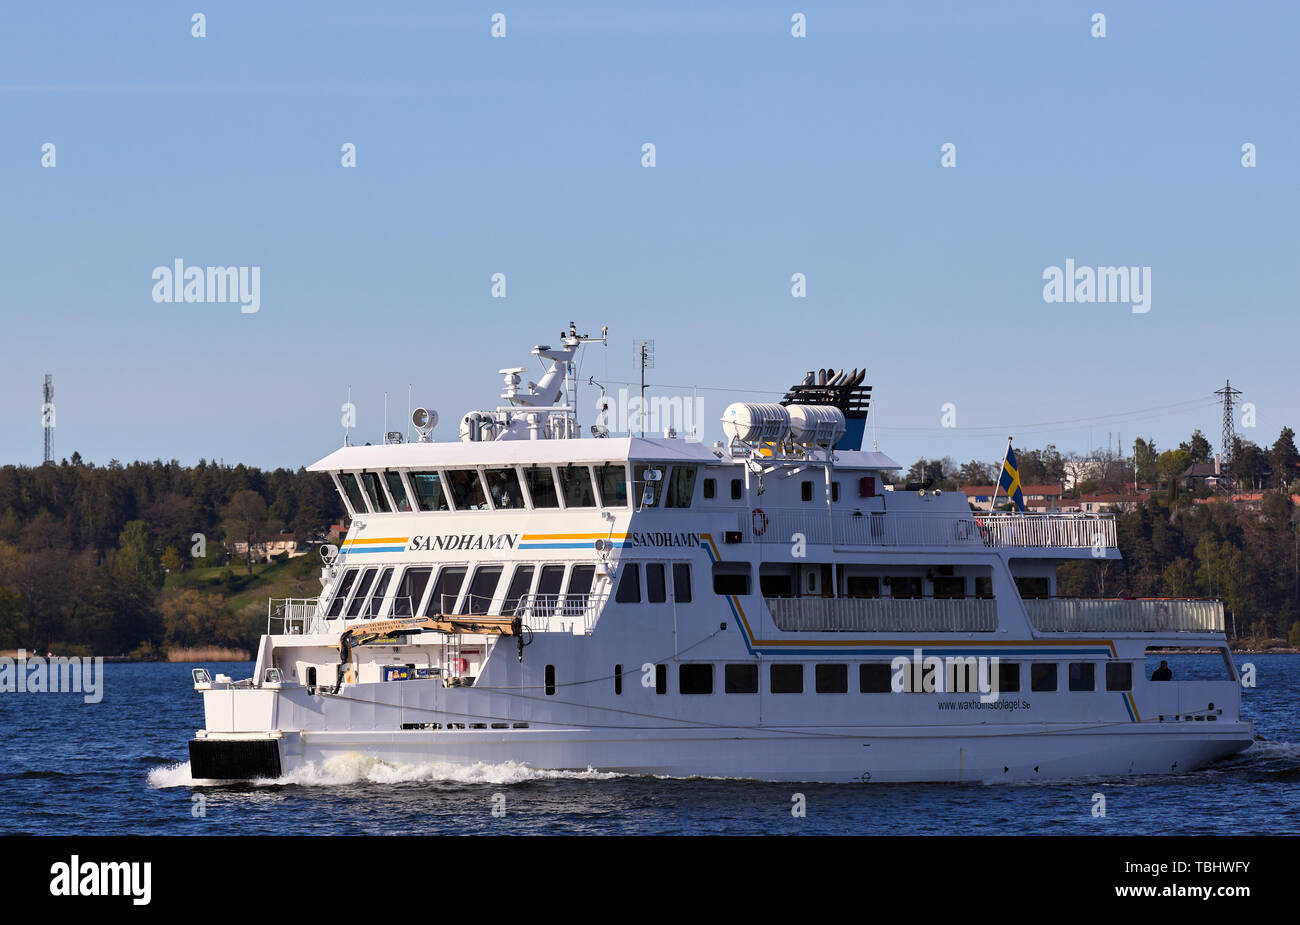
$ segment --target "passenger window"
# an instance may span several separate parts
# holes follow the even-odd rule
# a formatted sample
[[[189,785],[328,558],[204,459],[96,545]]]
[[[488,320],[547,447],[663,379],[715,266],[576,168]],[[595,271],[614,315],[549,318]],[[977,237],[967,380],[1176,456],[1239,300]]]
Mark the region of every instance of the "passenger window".
[[[578,466],[570,465],[560,468],[561,481],[566,508],[573,508],[592,507],[596,506],[590,468],[586,466]]]
[[[844,664],[816,664],[815,669],[815,688],[817,693],[848,693],[848,666]]]
[[[839,490],[840,486],[839,482],[836,481],[831,483],[831,496],[832,502],[838,502],[840,493]]]
[[[467,571],[466,566],[446,566],[440,570],[427,606],[421,616],[425,615],[431,611],[434,614],[446,614],[454,612],[454,607]]]
[[[1016,663],[998,663],[998,692],[1020,692],[1020,665]]]
[[[932,581],[933,595],[934,599],[962,599],[965,595],[965,579],[959,576],[949,577],[936,577]]]
[[[485,510],[487,506],[481,482],[477,470],[447,470],[447,482],[455,507],[457,511],[476,510]]]
[[[490,613],[490,605],[495,596],[496,589],[503,571],[503,566],[494,565],[492,566],[481,566],[477,568],[471,581],[465,603],[461,606],[460,613],[474,615]]]
[[[922,598],[922,579],[918,576],[893,576],[888,581],[891,591],[891,597],[898,599]]]
[[[540,574],[533,611],[536,616],[548,617],[554,614],[558,605],[565,569],[564,565],[552,564],[543,566]]]
[[[749,563],[735,562],[714,562],[713,567],[713,583],[715,593],[722,595],[749,595],[749,590],[751,570]]]
[[[582,616],[586,611],[593,583],[595,566],[590,564],[581,564],[572,566],[565,594],[564,616]]]
[[[635,563],[625,563],[622,568],[615,600],[619,603],[639,603],[641,598],[639,575],[639,565]]]
[[[364,605],[371,586],[379,569],[372,567],[364,570],[357,585],[356,591],[352,598],[351,602],[347,608],[346,615],[349,619],[359,616]]]
[[[678,603],[690,603],[692,599],[690,563],[673,563],[674,600]]]
[[[743,496],[743,479],[732,479],[730,483],[730,494],[732,500],[741,500]]]
[[[379,474],[375,472],[361,472],[360,478],[367,497],[371,502],[373,511],[381,513],[386,513],[392,511],[380,482]]]
[[[1105,671],[1106,687],[1107,691],[1128,691],[1132,689],[1132,663],[1125,663],[1107,662]]]
[[[665,568],[663,563],[646,563],[646,573],[647,595],[649,603],[662,603],[666,602]]]
[[[1049,692],[1056,691],[1058,687],[1057,676],[1057,665],[1053,663],[1032,663],[1031,668],[1031,692]]]
[[[541,468],[534,466],[524,470],[525,480],[532,503],[534,509],[552,509],[560,507],[554,478],[550,468]]]
[[[703,484],[703,498],[707,500],[711,500],[715,498],[716,494],[716,486],[717,480],[714,478],[705,478]]]
[[[756,694],[758,690],[758,665],[754,663],[740,663],[738,664],[727,664],[724,668],[724,692],[728,694]]]
[[[713,693],[713,679],[712,664],[706,663],[687,663],[679,665],[679,692],[684,695],[707,695]]]
[[[521,509],[525,506],[517,472],[512,468],[501,468],[499,469],[488,469],[485,474],[490,491],[493,504],[497,510],[508,509]]]
[[[386,595],[389,582],[395,569],[391,567],[387,567],[382,570],[373,590],[363,616],[368,619],[373,619],[379,615],[380,608]]]
[[[363,515],[369,512],[356,478],[352,473],[345,472],[338,475],[349,503],[354,513]]]
[[[878,576],[849,576],[845,578],[846,597],[855,598],[876,598],[880,597],[879,580]]]
[[[805,502],[811,502],[813,498],[812,483],[810,480],[803,480],[801,483],[801,500]]]
[[[334,598],[327,613],[327,618],[335,618],[340,616],[356,578],[358,569],[350,568],[345,571],[340,581]]]
[[[689,508],[692,501],[697,471],[696,467],[674,466],[669,477],[668,487],[664,499],[664,507],[673,508]]]
[[[886,663],[860,663],[859,668],[859,687],[861,693],[892,693],[892,677],[891,666]]]
[[[530,589],[535,567],[531,565],[519,565],[514,571],[503,606],[503,613],[508,616],[514,616],[518,614],[520,603]]]
[[[396,510],[400,512],[411,512],[411,506],[399,472],[394,470],[386,470],[384,474],[385,481],[396,506]]]
[[[596,467],[595,471],[601,497],[601,505],[605,507],[613,507],[626,508],[628,501],[626,467],[621,464],[608,464]]]
[[[803,664],[773,663],[770,667],[770,689],[772,694],[798,694],[803,692]]]
[[[1095,663],[1089,662],[1068,664],[1068,689],[1073,692],[1090,692],[1095,690]]]
[[[446,496],[442,489],[440,473],[434,472],[410,472],[410,479],[419,509],[421,512],[448,511],[450,507]]]
[[[415,567],[406,569],[397,587],[391,614],[395,617],[402,617],[411,616],[422,599],[432,572],[432,567]]]
[[[661,664],[656,665],[656,694],[662,695],[667,693],[667,669],[665,665]]]

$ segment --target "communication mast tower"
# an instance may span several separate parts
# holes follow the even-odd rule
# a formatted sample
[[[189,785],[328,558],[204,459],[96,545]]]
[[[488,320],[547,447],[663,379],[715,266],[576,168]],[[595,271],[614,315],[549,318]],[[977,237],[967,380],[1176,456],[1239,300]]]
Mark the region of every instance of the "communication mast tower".
[[[50,465],[53,461],[52,447],[54,422],[53,387],[53,378],[51,373],[44,376],[43,393],[42,418],[44,433],[44,463]]]

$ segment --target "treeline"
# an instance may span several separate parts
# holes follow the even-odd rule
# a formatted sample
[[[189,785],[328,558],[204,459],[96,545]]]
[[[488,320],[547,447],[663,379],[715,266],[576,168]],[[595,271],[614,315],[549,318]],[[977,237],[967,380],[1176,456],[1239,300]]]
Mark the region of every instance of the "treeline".
[[[95,466],[75,455],[58,465],[0,467],[0,647],[103,655],[134,654],[141,657],[173,646],[224,645],[251,648],[261,628],[238,618],[226,606],[225,594],[240,589],[240,578],[230,566],[218,583],[181,587],[175,579],[163,588],[167,573],[183,574],[197,568],[228,565],[227,543],[246,543],[245,561],[230,563],[251,575],[253,550],[265,538],[287,530],[303,541],[320,536],[345,513],[328,476],[299,469],[264,471],[243,465],[225,466],[202,460],[195,467],[160,461]]]

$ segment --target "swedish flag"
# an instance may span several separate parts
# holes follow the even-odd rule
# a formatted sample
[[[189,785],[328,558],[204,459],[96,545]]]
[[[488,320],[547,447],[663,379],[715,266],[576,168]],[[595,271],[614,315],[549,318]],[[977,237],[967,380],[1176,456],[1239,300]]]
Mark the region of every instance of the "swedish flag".
[[[1023,512],[1025,509],[1020,478],[1014,450],[1009,441],[998,485],[1015,504],[1018,511]]]

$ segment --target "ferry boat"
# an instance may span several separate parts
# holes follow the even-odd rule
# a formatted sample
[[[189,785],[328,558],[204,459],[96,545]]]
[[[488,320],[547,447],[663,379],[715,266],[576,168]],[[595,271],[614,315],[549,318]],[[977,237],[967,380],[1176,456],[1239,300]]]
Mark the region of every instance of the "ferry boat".
[[[999,513],[974,510],[963,493],[889,484],[899,466],[882,452],[862,449],[871,396],[863,371],[811,371],[777,403],[733,403],[722,418],[724,440],[711,445],[677,436],[611,436],[603,426],[580,429],[575,357],[591,341],[571,325],[557,345],[532,349],[546,372],[526,383],[527,368],[506,368],[502,405],[462,416],[456,442],[433,441],[434,413],[417,410],[418,441],[342,447],[310,467],[329,474],[350,516],[350,528],[338,547],[324,547],[320,599],[272,601],[251,679],[193,670],[206,721],[190,743],[191,775],[200,781],[269,778],[358,753],[395,765],[517,762],[530,767],[663,775],[838,782],[1012,782],[1189,771],[1250,746],[1220,601],[1071,599],[1056,596],[1057,565],[1077,559],[1118,559],[1114,515]],[[1149,649],[1215,651],[1214,671],[1152,681],[1147,664]]]

